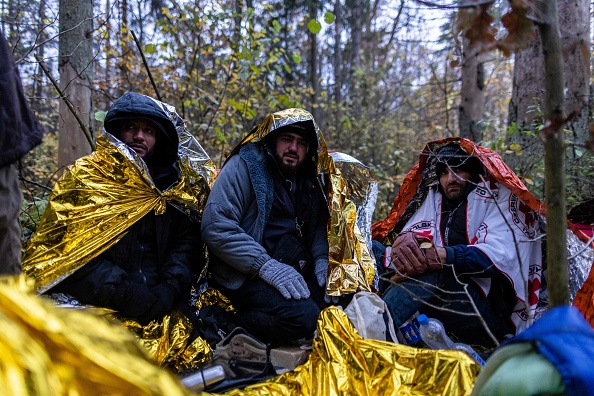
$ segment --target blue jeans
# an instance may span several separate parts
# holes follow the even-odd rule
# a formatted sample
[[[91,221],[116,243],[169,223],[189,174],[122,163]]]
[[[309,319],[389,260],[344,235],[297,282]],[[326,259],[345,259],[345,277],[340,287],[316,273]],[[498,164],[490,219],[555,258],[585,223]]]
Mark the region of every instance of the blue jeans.
[[[500,302],[484,295],[482,289],[467,277],[462,276],[456,277],[450,267],[442,270],[429,271],[399,283],[389,284],[382,297],[386,303],[396,326],[400,326],[417,311],[440,320],[443,324],[448,333],[452,334],[459,340],[468,344],[489,347],[495,346],[477,315],[472,303],[473,302],[481,316],[495,337],[499,340],[503,340],[505,335],[514,333],[510,318],[512,306],[508,304],[502,310]],[[379,253],[379,246],[374,246],[374,253]],[[390,276],[386,272],[385,277]]]
[[[230,299],[237,311],[236,320],[238,325],[244,328],[251,334],[261,341],[276,346],[290,343],[305,338],[311,338],[316,328],[317,320],[321,310],[327,306],[324,300],[325,290],[318,285],[312,269],[305,272],[304,277],[310,291],[310,297],[306,299],[285,299],[276,288],[269,285],[257,276],[247,279],[239,289],[233,290],[216,285],[221,292]]]

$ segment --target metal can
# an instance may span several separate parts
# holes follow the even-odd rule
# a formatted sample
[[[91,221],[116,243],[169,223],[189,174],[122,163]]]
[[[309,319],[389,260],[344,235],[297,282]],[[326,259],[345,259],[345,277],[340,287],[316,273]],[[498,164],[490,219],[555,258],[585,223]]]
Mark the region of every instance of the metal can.
[[[405,322],[399,327],[399,331],[402,338],[401,342],[408,345],[412,345],[418,343],[421,339],[420,332],[419,330],[420,326],[416,317],[413,317]]]

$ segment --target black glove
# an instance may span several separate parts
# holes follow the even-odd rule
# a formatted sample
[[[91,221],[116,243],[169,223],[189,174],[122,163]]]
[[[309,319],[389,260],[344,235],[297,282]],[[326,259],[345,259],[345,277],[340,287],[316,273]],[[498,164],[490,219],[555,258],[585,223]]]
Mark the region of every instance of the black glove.
[[[170,312],[177,296],[177,293],[175,288],[165,283],[156,286],[150,289],[151,293],[153,294],[154,302],[148,310],[138,317],[139,322],[144,323],[161,318]]]

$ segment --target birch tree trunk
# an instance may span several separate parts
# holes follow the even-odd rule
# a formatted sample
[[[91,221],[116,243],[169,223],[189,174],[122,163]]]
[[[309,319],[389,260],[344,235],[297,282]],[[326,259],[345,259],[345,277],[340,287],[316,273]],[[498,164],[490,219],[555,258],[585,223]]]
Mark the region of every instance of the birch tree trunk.
[[[59,7],[59,28],[60,32],[59,45],[59,61],[60,89],[74,106],[79,116],[91,131],[92,124],[92,91],[91,87],[93,66],[92,41],[93,25],[92,21],[93,13],[93,7],[92,0],[60,0]],[[64,102],[60,100],[60,114],[58,148],[58,161],[61,166],[68,165],[77,159],[91,152],[91,148],[83,132],[76,119]]]

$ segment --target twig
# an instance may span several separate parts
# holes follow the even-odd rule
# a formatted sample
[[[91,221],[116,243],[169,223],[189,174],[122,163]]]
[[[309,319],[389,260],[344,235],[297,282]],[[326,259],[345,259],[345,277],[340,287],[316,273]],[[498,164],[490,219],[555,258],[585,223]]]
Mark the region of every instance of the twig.
[[[45,65],[40,57],[37,54],[35,57],[43,71],[50,80],[57,91],[77,121],[93,151],[94,151],[96,147],[90,132],[87,127],[77,113],[73,105],[68,98],[62,91],[59,86],[56,80],[54,79],[49,70]]]
[[[162,99],[160,95],[150,70],[140,43],[135,34],[132,30],[130,31],[138,49],[140,53],[141,57],[149,78],[154,90],[158,100],[162,102]]]
[[[21,176],[19,176],[19,180],[25,183],[28,183],[36,186],[46,191],[51,192],[52,190],[52,189],[46,186],[41,184],[25,178]]]

